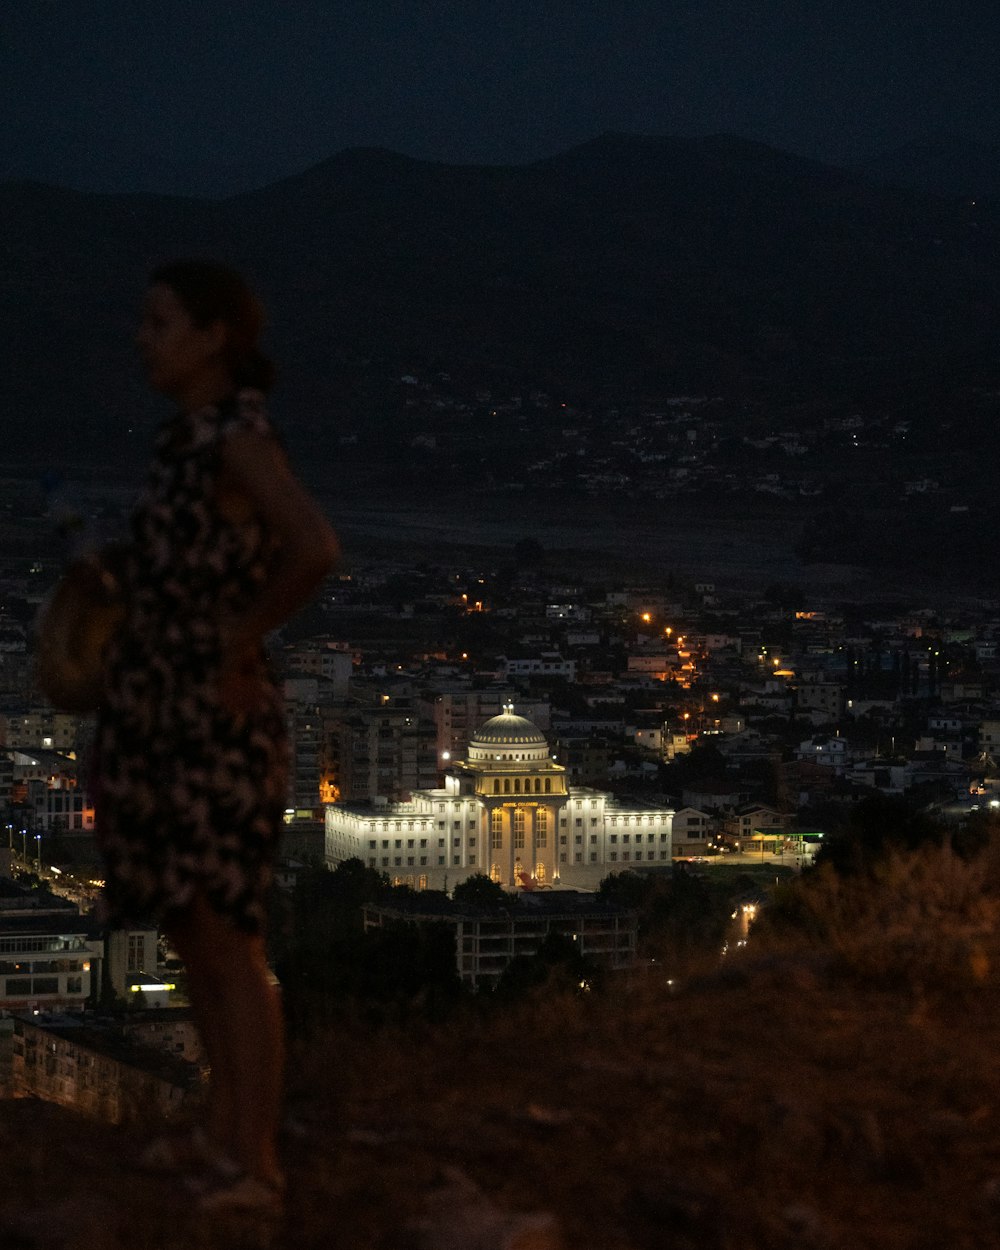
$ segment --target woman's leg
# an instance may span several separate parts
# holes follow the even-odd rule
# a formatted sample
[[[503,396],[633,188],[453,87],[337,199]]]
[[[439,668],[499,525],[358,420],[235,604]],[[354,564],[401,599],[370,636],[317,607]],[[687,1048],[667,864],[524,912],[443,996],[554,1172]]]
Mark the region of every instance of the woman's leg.
[[[235,1130],[234,1093],[229,1087],[230,1066],[226,1053],[226,1033],[218,1008],[220,992],[216,970],[211,962],[202,957],[202,942],[189,909],[172,914],[165,920],[164,927],[171,944],[183,962],[187,976],[187,987],[197,1029],[207,1057],[210,1073],[206,1129],[210,1139],[222,1152],[229,1153]]]
[[[171,918],[167,932],[186,966],[191,980],[192,1004],[212,1068],[209,1133],[226,1152],[250,1174],[268,1181],[281,1176],[276,1149],[283,1082],[284,1034],[280,1003],[267,966],[263,938],[240,931],[210,905],[201,895],[190,906]]]

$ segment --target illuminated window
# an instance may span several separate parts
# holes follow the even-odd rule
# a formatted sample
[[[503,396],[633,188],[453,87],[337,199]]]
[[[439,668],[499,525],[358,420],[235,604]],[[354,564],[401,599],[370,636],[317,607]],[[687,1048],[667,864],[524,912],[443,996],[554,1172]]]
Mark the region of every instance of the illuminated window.
[[[501,880],[501,872],[499,864],[493,863],[490,870],[490,877],[492,881],[499,883]]]
[[[540,883],[544,883],[546,879],[546,865],[540,861],[536,865],[535,874],[536,882]]]
[[[517,850],[523,848],[525,844],[525,812],[521,809],[516,809],[514,816],[514,846]]]
[[[547,841],[549,814],[547,809],[542,808],[537,810],[536,815],[535,827],[536,835],[536,842],[539,847],[543,847],[547,845]]]
[[[501,809],[495,809],[491,816],[491,847],[498,850],[502,845],[503,821],[503,814]]]

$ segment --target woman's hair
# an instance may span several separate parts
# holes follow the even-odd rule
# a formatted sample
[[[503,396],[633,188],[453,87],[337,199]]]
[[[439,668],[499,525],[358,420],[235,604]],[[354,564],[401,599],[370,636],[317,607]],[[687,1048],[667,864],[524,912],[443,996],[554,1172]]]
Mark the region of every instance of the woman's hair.
[[[220,320],[228,329],[227,361],[236,387],[252,387],[266,392],[272,387],[275,374],[274,364],[258,348],[257,342],[264,325],[264,310],[261,303],[237,272],[221,264],[197,260],[178,260],[158,267],[150,274],[149,285],[163,284],[171,289],[197,326],[204,327]]]

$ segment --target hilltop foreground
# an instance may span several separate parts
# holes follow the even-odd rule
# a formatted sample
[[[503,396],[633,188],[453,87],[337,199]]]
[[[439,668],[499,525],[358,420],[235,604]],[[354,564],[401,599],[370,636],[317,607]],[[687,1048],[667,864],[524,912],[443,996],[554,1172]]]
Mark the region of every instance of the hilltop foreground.
[[[807,898],[780,899],[773,912],[787,921],[760,925],[747,954],[700,975],[692,968],[679,989],[635,983],[609,996],[547,997],[505,1012],[468,1013],[438,1026],[330,1023],[293,1058],[286,1148],[291,1210],[276,1245],[301,1250],[770,1250],[980,1250],[1000,1243],[1000,879],[995,852],[965,864],[947,848],[899,858],[855,884],[818,876]],[[142,1134],[91,1123],[47,1104],[0,1102],[0,1138],[6,1182],[0,1191],[0,1242],[5,1250],[156,1250],[239,1245],[219,1230],[197,1226],[182,1187],[128,1171]]]

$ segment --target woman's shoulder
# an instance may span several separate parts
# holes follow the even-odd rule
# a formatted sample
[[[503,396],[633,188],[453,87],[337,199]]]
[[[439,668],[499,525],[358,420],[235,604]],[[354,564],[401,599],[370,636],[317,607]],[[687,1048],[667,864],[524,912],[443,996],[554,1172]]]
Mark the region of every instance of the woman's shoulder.
[[[251,388],[243,388],[219,407],[219,435],[224,438],[236,433],[253,433],[269,437],[274,437],[274,430],[269,417],[265,395],[261,391]]]

